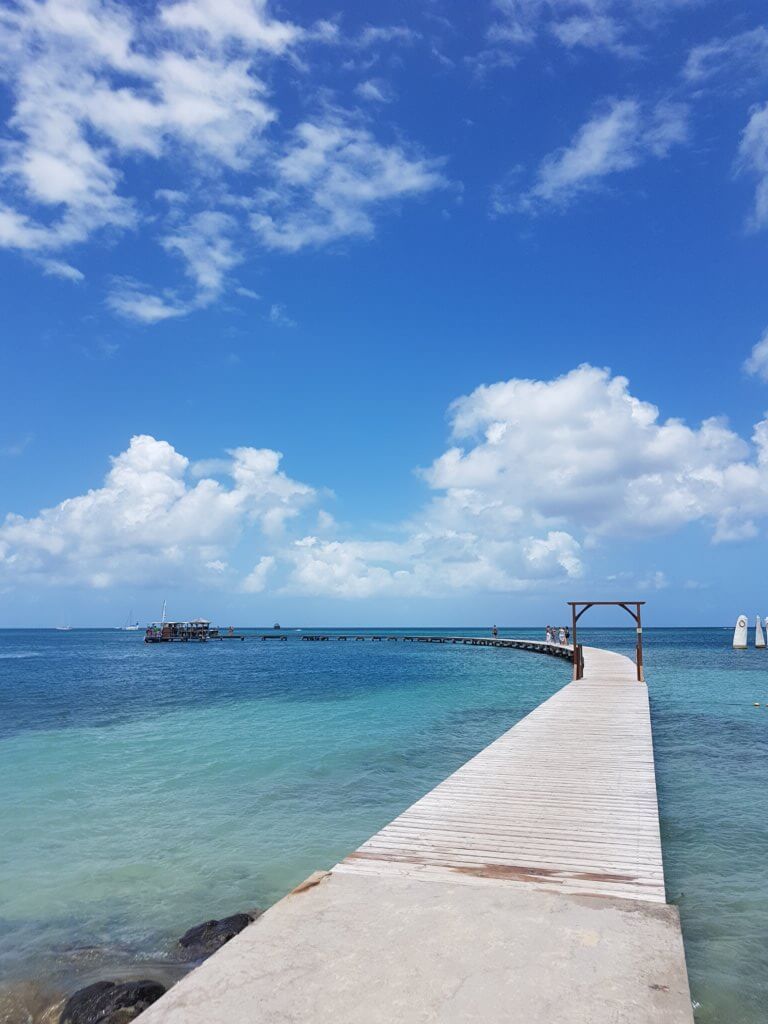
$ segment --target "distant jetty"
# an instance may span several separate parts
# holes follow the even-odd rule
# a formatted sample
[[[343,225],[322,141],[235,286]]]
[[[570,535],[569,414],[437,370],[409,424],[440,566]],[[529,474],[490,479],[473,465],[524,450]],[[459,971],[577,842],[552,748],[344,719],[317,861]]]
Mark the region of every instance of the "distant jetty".
[[[235,633],[233,626],[223,632],[220,628],[211,626],[210,621],[198,618],[190,621],[166,621],[151,624],[147,627],[144,639],[145,643],[204,642],[222,640],[245,640],[245,635]]]

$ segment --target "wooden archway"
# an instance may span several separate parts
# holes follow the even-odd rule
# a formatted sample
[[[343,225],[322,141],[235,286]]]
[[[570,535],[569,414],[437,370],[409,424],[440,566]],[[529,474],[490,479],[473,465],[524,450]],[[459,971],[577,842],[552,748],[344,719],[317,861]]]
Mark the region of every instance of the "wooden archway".
[[[584,663],[582,648],[577,641],[577,624],[582,615],[589,609],[596,606],[614,606],[622,608],[636,621],[636,664],[638,681],[644,681],[643,662],[641,607],[646,601],[608,601],[574,602],[567,602],[572,610],[572,632],[574,680],[582,679]]]

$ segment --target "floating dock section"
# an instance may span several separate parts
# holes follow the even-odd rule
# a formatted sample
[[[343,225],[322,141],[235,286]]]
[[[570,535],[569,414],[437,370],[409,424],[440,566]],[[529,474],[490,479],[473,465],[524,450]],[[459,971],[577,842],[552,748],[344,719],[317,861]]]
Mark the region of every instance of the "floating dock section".
[[[692,1024],[692,1011],[677,911],[666,904],[648,695],[629,658],[586,647],[584,678],[571,682],[334,867],[311,877],[142,1014],[142,1024],[427,1024]]]

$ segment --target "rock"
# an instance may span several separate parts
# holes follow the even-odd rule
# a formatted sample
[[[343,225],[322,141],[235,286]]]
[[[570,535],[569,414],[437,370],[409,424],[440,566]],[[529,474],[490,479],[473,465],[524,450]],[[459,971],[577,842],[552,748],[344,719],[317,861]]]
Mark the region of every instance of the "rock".
[[[148,980],[120,983],[109,981],[97,982],[78,991],[68,999],[60,1015],[59,1024],[127,1024],[165,993],[165,987],[157,982]]]
[[[209,956],[240,932],[261,913],[256,911],[249,913],[238,913],[219,920],[209,920],[188,930],[179,940],[179,944],[188,956],[199,959]]]

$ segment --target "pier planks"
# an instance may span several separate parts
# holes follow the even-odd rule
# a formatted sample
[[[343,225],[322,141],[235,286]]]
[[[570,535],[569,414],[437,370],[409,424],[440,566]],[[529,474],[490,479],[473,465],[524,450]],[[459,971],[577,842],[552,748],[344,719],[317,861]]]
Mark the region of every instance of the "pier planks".
[[[634,664],[624,656],[589,648],[585,650],[585,678],[567,685],[347,857],[334,871],[472,880],[485,879],[567,893],[611,896],[665,903],[665,897],[649,705],[646,685],[636,681]]]

